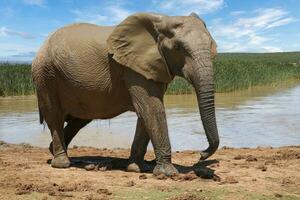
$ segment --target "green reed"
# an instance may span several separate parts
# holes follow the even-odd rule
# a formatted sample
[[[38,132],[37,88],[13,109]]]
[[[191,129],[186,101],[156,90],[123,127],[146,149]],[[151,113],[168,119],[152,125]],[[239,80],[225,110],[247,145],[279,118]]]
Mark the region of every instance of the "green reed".
[[[292,79],[300,79],[300,52],[290,52],[286,53],[222,53],[218,55],[214,61],[215,81],[215,87],[217,92],[228,92],[238,90],[247,89],[253,86],[256,86],[270,84],[279,84],[284,83]],[[34,94],[34,89],[31,77],[31,68],[30,64],[16,64],[0,63],[0,96],[23,95]],[[176,77],[168,87],[167,94],[187,94],[195,92],[193,88],[185,79]]]
[[[219,54],[214,61],[214,66],[215,76],[214,74],[216,92],[228,92],[245,89],[256,86],[271,84],[278,84],[285,83],[292,79],[300,79],[300,52],[289,52],[287,53],[229,53]],[[169,86],[167,93],[170,94],[183,94],[193,93],[194,91],[193,87],[181,78],[175,78]]]
[[[0,63],[0,96],[24,95],[33,94],[34,92],[34,88],[32,83],[31,72],[31,68],[29,64],[18,64]]]

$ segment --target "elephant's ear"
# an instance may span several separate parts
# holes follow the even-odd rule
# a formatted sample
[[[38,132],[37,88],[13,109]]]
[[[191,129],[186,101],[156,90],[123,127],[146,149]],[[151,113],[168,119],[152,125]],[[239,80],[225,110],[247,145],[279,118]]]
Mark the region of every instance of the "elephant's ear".
[[[158,47],[157,41],[158,33],[155,27],[156,24],[161,22],[163,16],[159,15],[151,14],[141,13],[139,14],[131,15],[122,22],[117,26],[115,28],[107,40],[108,49],[110,54],[113,54],[113,58],[119,63],[124,66],[129,68],[143,75],[145,78],[160,82],[169,83],[174,78],[170,75],[169,70],[163,58],[159,52]]]

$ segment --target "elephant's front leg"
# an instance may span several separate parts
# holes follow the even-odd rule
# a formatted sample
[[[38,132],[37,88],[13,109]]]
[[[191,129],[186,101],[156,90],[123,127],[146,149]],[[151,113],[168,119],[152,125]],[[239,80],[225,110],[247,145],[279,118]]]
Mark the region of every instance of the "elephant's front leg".
[[[142,118],[138,118],[136,128],[136,130],[133,143],[131,147],[131,151],[129,161],[127,168],[127,171],[134,172],[140,172],[145,170],[144,156],[146,153],[148,144],[150,140],[149,135],[147,134],[145,126]]]
[[[144,123],[146,131],[150,138],[153,145],[157,164],[153,171],[154,175],[163,174],[170,176],[173,174],[178,172],[171,162],[171,147],[169,138],[165,111],[164,106],[162,101],[162,97],[165,89],[162,84],[158,83],[143,78],[132,77],[128,77],[127,82],[133,105],[136,112],[139,118],[141,118]]]

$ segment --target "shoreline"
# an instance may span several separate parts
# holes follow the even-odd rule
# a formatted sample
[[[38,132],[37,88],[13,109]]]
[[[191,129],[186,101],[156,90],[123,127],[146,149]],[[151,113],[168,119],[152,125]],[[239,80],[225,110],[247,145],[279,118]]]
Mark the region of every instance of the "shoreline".
[[[142,173],[130,173],[125,170],[130,150],[121,148],[111,149],[75,146],[68,151],[72,161],[72,167],[65,169],[55,169],[50,167],[51,156],[47,148],[34,147],[27,144],[9,144],[2,141],[0,145],[0,169],[2,176],[0,176],[0,199],[88,199],[92,200],[103,199],[159,199],[180,200],[189,199],[193,200],[218,199],[300,199],[300,175],[298,171],[300,167],[300,146],[241,148],[222,147],[207,161],[197,163],[200,156],[198,151],[179,151],[172,153],[173,162],[181,174],[170,178],[162,176],[154,177],[151,171],[155,164],[152,160],[154,159],[153,151],[148,151],[145,157],[149,170]]]
[[[285,81],[284,81],[269,83],[262,85],[257,85],[251,86],[247,88],[234,90],[235,91],[221,92],[215,92],[216,95],[229,95],[237,93],[240,94],[246,94],[255,91],[265,90],[267,88],[271,88],[275,90],[279,90],[286,89],[300,85],[300,79],[296,78],[292,78]],[[36,93],[31,93],[33,94],[21,95],[14,95],[4,96],[0,96],[0,98],[19,98],[36,97]],[[166,93],[165,96],[169,96],[186,95],[195,95],[194,91],[190,93]]]

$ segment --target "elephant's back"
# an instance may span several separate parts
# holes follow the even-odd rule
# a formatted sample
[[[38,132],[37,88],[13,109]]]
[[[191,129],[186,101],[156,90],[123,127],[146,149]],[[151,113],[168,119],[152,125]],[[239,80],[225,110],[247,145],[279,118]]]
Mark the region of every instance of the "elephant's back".
[[[85,41],[87,42],[92,41],[98,44],[106,44],[106,40],[113,30],[115,28],[112,26],[99,26],[94,24],[84,23],[74,23],[76,24],[71,24],[63,27],[54,32],[51,37],[55,40],[60,39],[65,40],[65,42],[70,43],[81,41]]]
[[[52,34],[49,39],[49,54],[55,67],[63,79],[74,82],[72,85],[78,85],[78,87],[101,90],[103,86],[102,81],[111,82],[105,79],[112,78],[109,74],[114,70],[112,65],[111,67],[106,44],[106,39],[112,30],[112,27],[103,27],[91,24],[79,23],[81,24],[74,24],[63,27]],[[110,86],[106,85],[104,89]]]

